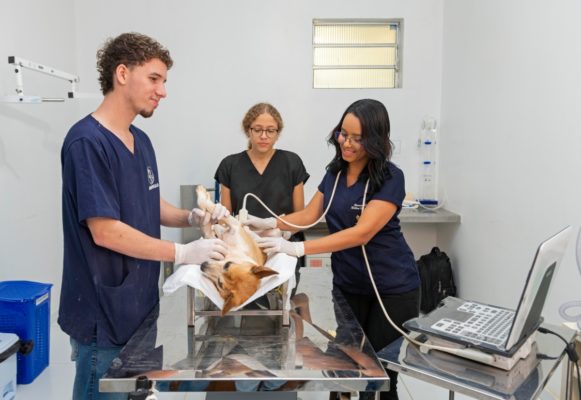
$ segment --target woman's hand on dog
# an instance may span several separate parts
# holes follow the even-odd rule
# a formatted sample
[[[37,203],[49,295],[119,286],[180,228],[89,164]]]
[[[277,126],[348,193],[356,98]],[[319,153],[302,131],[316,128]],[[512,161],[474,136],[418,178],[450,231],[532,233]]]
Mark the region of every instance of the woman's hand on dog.
[[[261,218],[250,215],[243,221],[243,225],[249,226],[253,231],[263,231],[277,228],[277,220],[273,217],[265,218]]]
[[[258,246],[262,248],[265,253],[270,256],[271,254],[278,253],[285,253],[291,256],[298,257],[302,257],[304,254],[304,242],[291,242],[280,237],[262,237],[257,239],[256,240]]]
[[[211,239],[199,239],[186,244],[175,243],[175,264],[194,264],[199,265],[206,261],[213,260],[219,261],[223,260],[227,252],[227,246],[225,242],[220,239],[213,238]]]

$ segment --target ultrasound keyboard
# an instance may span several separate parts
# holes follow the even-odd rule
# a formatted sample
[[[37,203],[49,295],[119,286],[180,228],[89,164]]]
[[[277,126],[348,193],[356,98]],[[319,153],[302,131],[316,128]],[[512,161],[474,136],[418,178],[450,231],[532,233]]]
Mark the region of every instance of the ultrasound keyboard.
[[[433,329],[451,334],[458,337],[464,338],[469,341],[475,341],[491,344],[496,346],[501,345],[506,342],[515,315],[514,311],[507,310],[471,302],[467,302],[457,309],[472,315],[467,321],[459,321],[449,318],[443,318],[432,325]]]

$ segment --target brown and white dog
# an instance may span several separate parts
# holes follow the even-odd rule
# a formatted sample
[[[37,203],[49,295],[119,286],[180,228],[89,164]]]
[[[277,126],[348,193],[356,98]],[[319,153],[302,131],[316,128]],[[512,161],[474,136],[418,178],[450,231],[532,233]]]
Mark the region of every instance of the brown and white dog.
[[[228,249],[224,261],[204,262],[201,266],[202,273],[213,283],[220,295],[224,300],[222,315],[226,314],[229,310],[242,304],[255,293],[259,286],[261,279],[278,273],[264,265],[267,257],[255,241],[252,236],[237,219],[230,215],[219,221],[217,225],[208,224],[200,227],[205,238],[217,237],[225,242]],[[205,188],[199,184],[196,189],[198,207],[202,210],[212,212],[215,206]]]

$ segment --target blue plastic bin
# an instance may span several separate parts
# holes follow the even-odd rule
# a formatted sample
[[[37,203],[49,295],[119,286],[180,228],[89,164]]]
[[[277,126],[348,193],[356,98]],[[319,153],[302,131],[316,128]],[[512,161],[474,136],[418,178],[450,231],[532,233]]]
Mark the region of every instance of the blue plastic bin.
[[[24,281],[1,281],[0,286],[0,332],[16,333],[22,341],[32,341],[34,346],[32,351],[27,355],[17,354],[17,384],[29,384],[49,365],[50,321],[50,291],[52,284]]]

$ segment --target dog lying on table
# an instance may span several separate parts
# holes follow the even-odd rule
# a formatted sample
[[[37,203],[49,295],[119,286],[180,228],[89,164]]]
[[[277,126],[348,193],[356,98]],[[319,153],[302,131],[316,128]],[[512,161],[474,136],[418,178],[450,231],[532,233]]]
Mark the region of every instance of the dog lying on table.
[[[279,273],[265,266],[267,257],[255,241],[251,233],[245,229],[239,221],[231,215],[220,220],[218,225],[207,224],[200,227],[204,238],[219,238],[227,244],[228,251],[223,261],[204,262],[201,266],[201,271],[213,284],[224,301],[222,315],[226,314],[229,310],[242,304],[256,292],[260,284],[260,279]],[[205,188],[199,184],[196,189],[198,207],[202,210],[212,212],[215,206]]]

